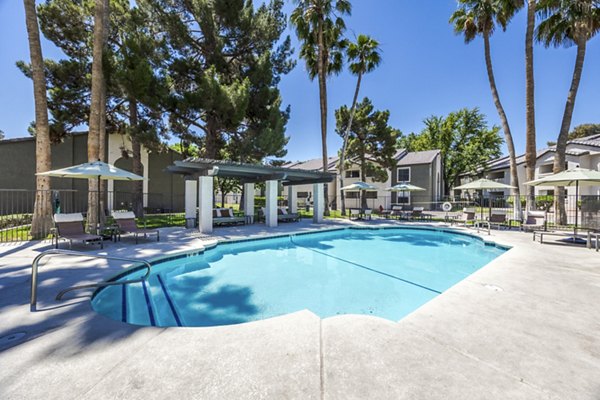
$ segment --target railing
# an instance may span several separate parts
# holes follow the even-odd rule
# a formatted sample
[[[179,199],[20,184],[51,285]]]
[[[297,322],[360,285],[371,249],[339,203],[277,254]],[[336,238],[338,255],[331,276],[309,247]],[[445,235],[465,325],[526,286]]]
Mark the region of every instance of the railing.
[[[102,259],[129,262],[137,264],[142,264],[147,270],[146,274],[142,277],[138,279],[123,281],[108,281],[97,283],[74,286],[61,291],[56,295],[56,300],[61,300],[64,295],[71,291],[89,288],[128,284],[133,283],[138,283],[146,280],[149,276],[151,272],[151,265],[147,260],[143,260],[101,255],[95,255],[67,250],[55,249],[51,249],[43,252],[37,256],[32,263],[31,289],[30,308],[31,312],[36,311],[37,301],[38,274],[39,264],[40,260],[47,256],[56,255],[74,256],[91,258],[96,259]],[[139,268],[135,266],[128,269]]]

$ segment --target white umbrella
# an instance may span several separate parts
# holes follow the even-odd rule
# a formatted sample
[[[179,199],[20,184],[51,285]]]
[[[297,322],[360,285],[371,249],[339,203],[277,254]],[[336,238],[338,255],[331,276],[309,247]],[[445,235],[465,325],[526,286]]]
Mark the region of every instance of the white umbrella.
[[[402,192],[402,197],[404,197],[404,193],[407,192],[426,191],[426,189],[406,182],[401,182],[391,187],[384,189],[387,191]]]
[[[98,188],[100,188],[100,180],[120,180],[139,181],[144,179],[143,177],[118,168],[110,164],[99,161],[85,163],[78,165],[50,171],[39,173],[35,175],[44,176],[81,179],[97,179],[98,183]],[[100,221],[100,208],[98,205],[97,210],[97,221]],[[98,189],[98,191],[98,201],[100,194]]]
[[[379,189],[378,188],[370,184],[360,181],[359,181],[343,187],[339,190],[363,190],[376,191]]]
[[[576,186],[576,191],[575,224],[575,234],[576,234],[578,223],[578,215],[577,204],[579,193],[579,186],[600,186],[600,171],[591,170],[577,167],[570,169],[551,175],[532,181],[527,182],[524,184],[531,186]]]
[[[359,192],[366,191],[376,191],[379,189],[378,188],[370,184],[365,182],[359,181],[343,187],[339,189],[342,190],[358,190]]]
[[[516,187],[487,179],[483,178],[454,188],[456,190],[480,190],[503,189],[513,189]],[[491,217],[491,202],[490,200],[489,214]],[[483,213],[483,209],[481,207],[481,217]]]

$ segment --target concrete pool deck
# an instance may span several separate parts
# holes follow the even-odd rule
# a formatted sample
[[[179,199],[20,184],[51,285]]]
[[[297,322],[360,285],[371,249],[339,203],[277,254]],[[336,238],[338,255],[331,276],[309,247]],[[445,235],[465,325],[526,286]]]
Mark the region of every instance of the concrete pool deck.
[[[600,254],[587,248],[534,243],[531,235],[515,231],[494,231],[481,237],[514,247],[498,258],[397,323],[373,317],[349,315],[323,319],[307,311],[245,324],[208,328],[161,328],[132,326],[103,317],[92,310],[86,292],[71,294],[66,301],[56,302],[54,297],[59,290],[77,284],[93,282],[108,278],[125,267],[116,262],[53,258],[41,267],[38,312],[29,312],[29,282],[31,261],[39,252],[50,248],[48,244],[0,245],[0,399],[66,398],[201,399],[367,399],[600,399]],[[305,221],[268,230],[261,225],[217,229],[210,238],[187,230],[172,228],[161,230],[161,243],[150,241],[136,246],[132,240],[108,244],[105,249],[73,247],[91,254],[107,254],[139,258],[152,258],[195,249],[216,240],[346,226],[348,222],[332,222],[315,226]],[[372,221],[363,224],[376,225],[388,222]]]

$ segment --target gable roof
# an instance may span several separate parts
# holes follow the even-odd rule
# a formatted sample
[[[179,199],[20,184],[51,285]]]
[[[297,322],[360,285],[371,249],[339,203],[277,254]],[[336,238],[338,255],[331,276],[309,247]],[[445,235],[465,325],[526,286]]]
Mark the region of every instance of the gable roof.
[[[436,157],[440,154],[440,150],[429,150],[425,151],[411,152],[406,152],[404,156],[398,160],[397,164],[398,166],[415,165],[424,164],[428,164],[434,161]]]

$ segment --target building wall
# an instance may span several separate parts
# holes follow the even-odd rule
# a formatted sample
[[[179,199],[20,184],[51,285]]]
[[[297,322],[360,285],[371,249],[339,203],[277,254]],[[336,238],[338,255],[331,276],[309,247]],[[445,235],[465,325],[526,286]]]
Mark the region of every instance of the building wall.
[[[178,211],[183,210],[184,182],[182,176],[166,173],[165,168],[181,158],[179,154],[171,150],[163,152],[149,152],[142,148],[142,162],[144,166],[144,193],[151,193],[143,199],[146,207],[157,209],[172,209]],[[19,140],[0,141],[0,189],[11,190],[14,198],[14,190],[34,191],[36,187],[35,182],[35,141],[32,137]],[[52,169],[58,169],[87,162],[87,134],[77,133],[66,137],[62,143],[52,145],[51,153]],[[53,190],[61,190],[61,201],[64,205],[63,209],[67,212],[71,209],[81,211],[81,206],[86,204],[87,198],[88,181],[84,179],[51,178],[51,186]],[[107,137],[107,152],[106,156],[109,163],[114,164],[130,165],[126,169],[130,170],[131,160],[123,160],[121,146],[131,151],[131,141],[122,135],[112,134]],[[129,182],[120,182],[116,184],[118,190],[131,192],[131,188],[127,188]],[[0,203],[6,204],[14,199],[0,196]],[[107,185],[109,192],[115,191],[115,184],[112,180]],[[111,209],[113,199],[109,195],[108,205]],[[21,197],[26,198],[25,193]],[[27,199],[28,204],[32,201]]]

